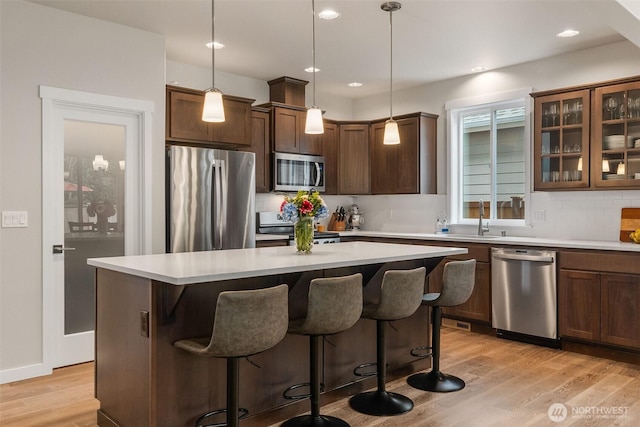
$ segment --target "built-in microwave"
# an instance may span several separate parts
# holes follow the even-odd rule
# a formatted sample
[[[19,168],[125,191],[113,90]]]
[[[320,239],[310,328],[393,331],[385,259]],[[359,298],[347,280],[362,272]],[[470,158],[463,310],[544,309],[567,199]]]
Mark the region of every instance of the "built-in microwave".
[[[302,155],[276,152],[274,155],[274,191],[287,191],[308,190],[313,188],[320,192],[325,191],[325,160],[323,156]]]

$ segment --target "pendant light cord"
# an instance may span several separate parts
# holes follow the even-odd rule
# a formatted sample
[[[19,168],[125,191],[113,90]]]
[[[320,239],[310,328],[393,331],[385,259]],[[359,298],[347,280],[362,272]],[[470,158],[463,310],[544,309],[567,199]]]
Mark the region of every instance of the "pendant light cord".
[[[393,117],[392,110],[392,93],[393,71],[393,21],[392,23],[393,10],[389,11],[390,21],[390,85],[389,95],[390,97],[390,120],[393,120],[392,115]]]
[[[212,56],[212,88],[215,88],[215,0],[212,0],[211,12],[212,20],[211,28],[212,28],[211,44]]]
[[[312,51],[313,85],[313,106],[316,107],[316,71],[315,62],[316,64],[315,57],[315,0],[312,0]]]

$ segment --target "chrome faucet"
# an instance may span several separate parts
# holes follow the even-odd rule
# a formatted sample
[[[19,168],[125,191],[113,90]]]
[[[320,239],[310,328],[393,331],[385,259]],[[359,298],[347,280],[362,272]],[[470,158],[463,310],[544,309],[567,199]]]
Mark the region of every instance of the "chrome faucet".
[[[484,201],[480,198],[479,205],[479,215],[478,232],[478,236],[483,236],[485,232],[489,232],[489,228],[488,221],[485,227],[483,224],[484,210]]]

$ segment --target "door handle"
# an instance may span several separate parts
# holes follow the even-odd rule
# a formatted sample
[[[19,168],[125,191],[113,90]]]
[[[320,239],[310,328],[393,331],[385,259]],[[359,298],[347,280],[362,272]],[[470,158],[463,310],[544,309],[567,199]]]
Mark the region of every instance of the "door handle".
[[[316,173],[316,177],[314,185],[317,187],[320,183],[321,179],[321,171],[320,166],[318,162],[315,162],[314,165],[315,165]]]
[[[63,251],[75,251],[76,249],[77,248],[72,248],[64,247],[60,244],[61,245],[53,245],[53,254],[60,254],[65,252]]]

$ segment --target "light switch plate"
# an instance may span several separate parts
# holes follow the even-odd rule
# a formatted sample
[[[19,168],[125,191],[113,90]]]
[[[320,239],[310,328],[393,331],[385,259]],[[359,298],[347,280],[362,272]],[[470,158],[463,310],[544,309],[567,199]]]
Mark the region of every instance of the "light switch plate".
[[[23,228],[28,227],[28,211],[2,211],[2,228]]]

